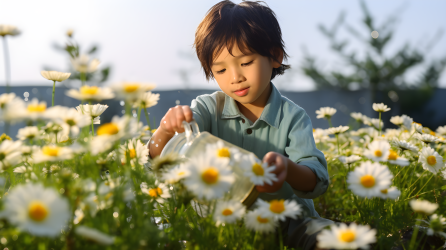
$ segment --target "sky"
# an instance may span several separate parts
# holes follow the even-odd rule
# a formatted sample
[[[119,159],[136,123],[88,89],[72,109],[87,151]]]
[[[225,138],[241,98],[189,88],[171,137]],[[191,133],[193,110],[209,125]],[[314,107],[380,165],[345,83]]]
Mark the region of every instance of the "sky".
[[[108,65],[112,66],[112,72],[106,84],[122,81],[154,82],[159,90],[191,88],[196,89],[218,89],[217,83],[213,81],[207,82],[192,47],[196,28],[209,9],[219,1],[203,0],[177,1],[131,0],[124,1],[86,0],[1,0],[0,7],[3,11],[0,17],[0,24],[16,25],[23,32],[18,36],[7,38],[11,60],[11,73],[12,85],[47,85],[52,84],[39,74],[46,67],[61,71],[67,70],[69,62],[67,55],[53,49],[53,43],[63,44],[67,41],[66,32],[69,28],[74,30],[74,38],[81,46],[81,53],[96,43],[100,48],[97,55],[102,67]],[[363,32],[362,37],[370,36],[369,32],[361,26],[362,14],[358,0],[266,0],[265,3],[276,13],[282,32],[287,52],[290,56],[288,63],[294,69],[272,81],[281,89],[291,91],[309,91],[314,89],[314,83],[299,70],[304,50],[317,57],[325,70],[343,66],[338,57],[330,48],[330,44],[317,28],[319,24],[330,25],[335,21],[341,11],[346,11],[346,22]],[[406,42],[421,49],[440,31],[446,32],[446,1],[438,0],[365,0],[371,12],[375,17],[379,27],[385,24],[387,17],[396,12],[400,13],[395,36],[385,53],[391,55]],[[446,34],[427,54],[428,61],[446,55]],[[362,51],[366,48],[343,29],[339,32],[339,38],[349,38],[352,43],[350,49]],[[4,85],[5,75],[3,49],[0,49],[0,85]],[[408,80],[415,80],[422,66],[408,73]],[[440,86],[446,89],[446,71],[440,80]]]

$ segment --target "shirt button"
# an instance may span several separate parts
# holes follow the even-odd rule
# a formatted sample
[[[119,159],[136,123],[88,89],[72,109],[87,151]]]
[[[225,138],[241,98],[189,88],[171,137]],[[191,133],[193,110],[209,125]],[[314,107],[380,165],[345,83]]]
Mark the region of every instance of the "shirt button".
[[[245,123],[245,119],[242,118],[242,123]]]
[[[250,134],[252,134],[252,129],[247,129],[247,133]]]

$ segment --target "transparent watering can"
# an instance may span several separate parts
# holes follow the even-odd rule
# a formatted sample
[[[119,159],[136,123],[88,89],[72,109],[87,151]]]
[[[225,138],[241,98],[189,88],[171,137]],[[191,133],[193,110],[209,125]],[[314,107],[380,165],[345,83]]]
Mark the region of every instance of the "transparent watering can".
[[[207,132],[200,132],[197,124],[194,120],[190,123],[183,121],[184,133],[179,133],[170,139],[163,149],[160,156],[164,156],[169,153],[176,153],[183,157],[188,158],[204,152],[207,144],[214,144],[220,141],[228,148],[235,148],[244,154],[249,154],[250,152],[223,140]],[[235,177],[235,180],[230,189],[229,193],[230,199],[238,200],[247,207],[250,207],[256,200],[259,195],[259,193],[248,177],[244,176],[243,171],[237,163],[233,163],[232,169]]]

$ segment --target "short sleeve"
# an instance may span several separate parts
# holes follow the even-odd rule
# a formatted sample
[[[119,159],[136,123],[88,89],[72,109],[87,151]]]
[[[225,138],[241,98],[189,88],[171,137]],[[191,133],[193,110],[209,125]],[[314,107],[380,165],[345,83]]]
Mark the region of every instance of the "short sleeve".
[[[327,168],[327,163],[324,155],[321,151],[317,149],[313,137],[311,120],[304,110],[302,109],[297,111],[297,114],[292,119],[289,133],[288,134],[288,145],[285,149],[285,153],[288,155],[289,159],[301,165],[304,165],[311,169],[315,174],[317,178],[317,183],[313,191],[305,192],[293,189],[294,193],[300,198],[313,199],[323,194],[327,190],[329,183],[329,178]]]
[[[193,113],[193,117],[199,127],[200,131],[205,131],[210,132],[211,128],[211,115],[213,110],[215,110],[215,105],[212,103],[214,103],[213,98],[208,95],[202,95],[197,97],[197,98],[192,100],[191,105],[190,107]]]

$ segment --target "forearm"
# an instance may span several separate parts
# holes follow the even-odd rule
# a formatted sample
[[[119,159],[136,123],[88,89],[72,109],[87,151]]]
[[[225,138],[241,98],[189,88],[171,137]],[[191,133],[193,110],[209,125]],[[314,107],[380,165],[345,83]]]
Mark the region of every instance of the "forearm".
[[[307,166],[298,164],[294,162],[287,158],[287,165],[288,165],[286,181],[291,185],[291,187],[297,190],[307,192],[313,191],[317,183],[317,178],[314,172],[309,168]]]
[[[149,157],[153,159],[154,158],[160,155],[164,147],[167,143],[173,136],[165,133],[160,129],[158,128],[153,135],[149,143]]]

